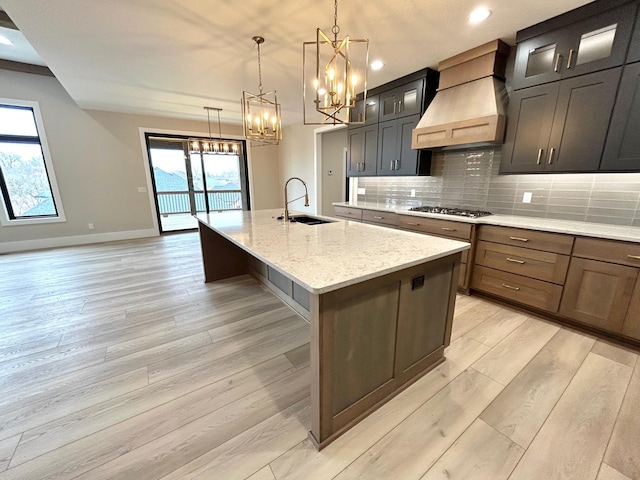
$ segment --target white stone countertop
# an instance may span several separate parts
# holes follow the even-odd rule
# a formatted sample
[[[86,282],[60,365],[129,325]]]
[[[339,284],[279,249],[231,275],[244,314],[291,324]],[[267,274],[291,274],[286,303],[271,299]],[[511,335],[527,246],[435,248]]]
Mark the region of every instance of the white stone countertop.
[[[484,224],[536,230],[625,241],[640,243],[640,227],[611,225],[605,224],[534,217],[502,215],[492,215],[473,219],[458,216],[409,211],[410,206],[398,205],[392,205],[370,202],[337,202],[332,205],[382,211],[393,212],[401,214],[478,224]]]
[[[281,210],[234,211],[195,215],[199,222],[209,227],[254,256],[296,282],[313,294],[321,294],[469,249],[469,243],[432,236],[313,215],[334,222],[320,225],[307,225],[300,223],[288,223],[275,219],[282,211]],[[307,214],[304,212],[291,212],[290,214]]]

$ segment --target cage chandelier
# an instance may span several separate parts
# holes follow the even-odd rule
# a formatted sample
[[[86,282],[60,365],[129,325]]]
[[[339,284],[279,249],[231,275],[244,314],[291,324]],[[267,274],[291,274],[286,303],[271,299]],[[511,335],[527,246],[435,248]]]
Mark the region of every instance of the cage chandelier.
[[[205,106],[204,108],[207,112],[207,116],[209,139],[195,138],[189,138],[188,141],[190,153],[211,154],[223,154],[238,155],[239,149],[239,143],[222,139],[220,116],[221,108],[209,107]],[[213,139],[211,134],[210,111],[217,111],[218,129],[219,135],[218,139]]]
[[[337,15],[338,1],[334,0],[334,24],[331,30],[333,39],[319,28],[316,29],[316,42],[303,42],[303,112],[305,124],[331,124],[364,123],[364,116],[355,114],[356,95],[361,92],[363,104],[366,100],[367,87],[368,39],[351,39],[348,35],[341,39],[337,38],[340,31]]]
[[[259,144],[278,144],[282,138],[281,121],[281,108],[277,101],[277,95],[275,90],[264,93],[262,83],[261,66],[260,45],[266,41],[262,36],[255,36],[251,38],[257,45],[258,65],[259,87],[259,94],[256,95],[249,92],[243,91],[242,105],[243,117],[243,130],[245,138]]]

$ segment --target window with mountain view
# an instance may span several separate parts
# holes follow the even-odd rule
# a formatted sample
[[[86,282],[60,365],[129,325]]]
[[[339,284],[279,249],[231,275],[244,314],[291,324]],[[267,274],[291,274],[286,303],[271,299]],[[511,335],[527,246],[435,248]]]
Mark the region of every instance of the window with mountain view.
[[[37,104],[9,104],[2,102],[0,106],[0,187],[6,220],[10,223],[33,219],[59,219],[61,213],[52,189],[52,168],[45,154],[36,114]]]

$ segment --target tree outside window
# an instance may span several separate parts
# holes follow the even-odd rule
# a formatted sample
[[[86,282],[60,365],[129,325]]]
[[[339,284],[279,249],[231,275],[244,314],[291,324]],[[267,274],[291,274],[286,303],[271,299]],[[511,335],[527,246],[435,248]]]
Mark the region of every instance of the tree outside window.
[[[43,143],[38,130],[34,106],[0,103],[0,191],[4,204],[6,216],[9,222],[30,219],[60,218],[59,211],[52,186],[52,179],[48,167],[48,162],[44,154]]]

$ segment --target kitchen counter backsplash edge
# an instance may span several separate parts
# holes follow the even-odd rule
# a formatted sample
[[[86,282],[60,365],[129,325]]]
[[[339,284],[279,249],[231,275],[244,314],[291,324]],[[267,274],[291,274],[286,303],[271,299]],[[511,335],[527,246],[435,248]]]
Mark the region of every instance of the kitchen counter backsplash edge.
[[[410,211],[408,206],[394,206],[369,202],[333,202],[334,206],[350,207],[368,210],[392,212],[400,214],[485,225],[492,225],[536,230],[559,233],[633,242],[640,243],[640,227],[615,225],[534,217],[502,215],[497,214],[478,218],[471,218],[449,215]]]

